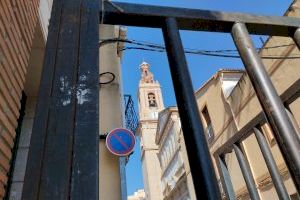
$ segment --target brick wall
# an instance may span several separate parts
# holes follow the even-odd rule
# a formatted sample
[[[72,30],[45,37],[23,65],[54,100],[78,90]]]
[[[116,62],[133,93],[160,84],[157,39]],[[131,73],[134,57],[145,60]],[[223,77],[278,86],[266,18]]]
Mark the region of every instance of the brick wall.
[[[17,126],[17,120],[19,116],[20,102],[22,91],[24,87],[25,79],[34,33],[38,18],[38,0],[1,0],[0,3],[0,199],[5,195],[5,187],[8,179],[7,174],[10,168],[10,161],[12,154],[11,149],[13,148],[15,135],[16,135],[15,130]]]

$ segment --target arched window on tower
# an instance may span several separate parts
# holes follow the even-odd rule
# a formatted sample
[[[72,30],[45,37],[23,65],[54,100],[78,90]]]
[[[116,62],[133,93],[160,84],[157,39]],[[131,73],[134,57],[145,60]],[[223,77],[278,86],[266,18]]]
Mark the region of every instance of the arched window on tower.
[[[148,96],[149,107],[157,107],[157,105],[154,93],[149,93]]]

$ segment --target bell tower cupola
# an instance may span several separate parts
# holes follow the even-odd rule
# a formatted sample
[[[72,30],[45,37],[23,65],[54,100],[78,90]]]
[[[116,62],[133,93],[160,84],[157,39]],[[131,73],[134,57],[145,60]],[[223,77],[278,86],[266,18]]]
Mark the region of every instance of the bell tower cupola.
[[[149,119],[150,120],[157,119],[158,115],[158,111],[159,112],[164,109],[164,107],[161,89],[159,82],[154,80],[154,77],[150,70],[150,65],[146,62],[142,62],[140,65],[141,75],[141,79],[139,85],[138,97],[139,99],[139,114],[140,120],[145,120]]]

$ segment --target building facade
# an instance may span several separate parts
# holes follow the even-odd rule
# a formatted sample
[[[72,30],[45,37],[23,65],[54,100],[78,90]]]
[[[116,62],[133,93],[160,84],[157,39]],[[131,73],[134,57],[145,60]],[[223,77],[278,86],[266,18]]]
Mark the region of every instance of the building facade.
[[[262,135],[269,148],[287,195],[289,199],[296,200],[300,199],[299,193],[294,184],[272,131],[249,79],[244,70],[221,69],[196,91],[195,95],[207,140],[223,199],[238,199],[247,200],[251,199],[249,189],[245,180],[245,173],[240,165],[242,158],[248,167],[248,173],[253,179],[258,198],[265,200],[280,199],[278,195],[261,149],[258,134]],[[160,111],[158,119],[155,140],[157,146],[159,165],[161,172],[161,179],[156,182],[161,184],[162,199],[193,199],[194,192],[189,174],[188,159],[186,155],[178,113],[174,106]],[[259,52],[261,56],[271,58],[263,59],[263,63],[286,109],[288,115],[294,127],[298,132],[300,138],[300,77],[300,58],[289,58],[300,53],[292,39],[283,37],[269,37]],[[284,16],[300,17],[300,1],[294,1]],[[282,58],[275,60],[274,56]],[[146,180],[147,174],[143,173]]]
[[[139,101],[139,110],[140,122],[138,130],[138,133],[141,139],[141,157],[145,190],[146,198],[148,200],[195,200],[195,194],[186,151],[184,140],[182,133],[179,115],[176,107],[169,107],[164,110],[164,107],[161,88],[159,82],[154,80],[153,75],[149,69],[150,65],[144,61],[140,66],[142,76],[140,81],[138,93]]]
[[[141,72],[141,79],[139,85],[138,94],[139,116],[140,121],[137,133],[140,137],[141,158],[145,191],[147,200],[158,200],[162,199],[162,194],[160,184],[160,178],[161,171],[158,158],[157,156],[158,152],[158,146],[155,142],[155,138],[157,126],[158,113],[165,108],[164,107],[161,89],[159,82],[154,80],[153,74],[149,70],[150,65],[144,61],[140,66]]]
[[[258,141],[257,133],[262,133],[267,142],[269,150],[270,149],[288,196],[292,199],[300,199],[284,160],[271,129],[263,113],[262,108],[249,79],[245,72],[237,70],[220,70],[199,89],[195,93],[202,121],[204,126],[217,176],[225,198],[225,190],[230,194],[229,197],[235,199],[250,199],[249,193],[239,162],[236,149],[231,148],[238,142],[243,155],[249,168],[250,176],[252,176],[260,199],[279,199],[278,195],[268,169]],[[300,118],[300,98],[299,94],[300,82],[300,71],[298,67],[300,63],[299,59],[263,59],[263,62],[280,97],[286,109],[287,113],[295,128],[299,134]],[[299,50],[290,38],[274,37],[270,37],[265,43],[259,55],[267,57],[273,55],[285,58],[294,55],[299,54]],[[300,17],[299,2],[295,0],[285,15],[293,17]],[[255,133],[256,130],[260,131]]]
[[[44,59],[48,30],[49,21],[53,4],[53,0],[29,0],[7,1],[0,1],[0,118],[0,198],[5,198],[14,200],[18,200],[22,198],[22,194],[27,162],[33,124],[36,119],[35,114],[37,99]],[[100,115],[106,117],[101,117],[99,133],[103,135],[115,128],[124,126],[124,113],[121,70],[120,66],[122,43],[115,43],[102,46],[100,54],[105,59],[101,59],[100,68],[100,73],[109,72],[113,73],[115,78],[113,82],[105,85],[101,84],[100,99]],[[119,158],[109,153],[105,146],[105,140],[101,139],[99,144],[100,152],[99,158],[94,158],[100,160],[100,199],[106,199],[125,200],[127,197],[126,191],[125,168],[125,160]],[[127,31],[117,26],[99,26],[101,40],[112,38],[124,38]],[[100,82],[104,82],[113,77],[104,75],[100,77]]]
[[[196,200],[194,188],[188,160],[187,156],[185,143],[184,140],[178,111],[176,107],[168,107],[159,113],[158,123],[156,135],[156,143],[159,147],[158,156],[162,173],[161,174],[161,188],[163,195],[163,200]]]
[[[105,139],[105,135],[115,128],[125,127],[125,121],[123,99],[123,91],[121,71],[121,65],[122,51],[119,50],[123,48],[123,43],[110,43],[112,44],[107,44],[100,47],[100,58],[106,58],[104,59],[100,59],[100,88],[99,104],[100,110],[99,114],[101,119],[99,122],[100,128],[99,132],[100,136],[99,150],[100,154],[99,163],[99,199],[110,199],[123,200],[127,199],[126,177],[125,170],[125,166],[126,162],[125,159],[114,155],[107,150]],[[126,35],[126,30],[118,26],[104,25],[100,25],[100,41],[113,38],[125,39]],[[114,74],[115,78],[110,84],[101,84],[110,81],[112,77],[108,74],[104,74],[107,72]]]
[[[220,176],[225,176],[224,172],[220,171],[220,163],[215,155],[222,148],[228,148],[228,143],[236,137],[237,141],[242,133],[246,135],[241,145],[244,151],[245,157],[247,158],[259,195],[261,199],[279,199],[273,184],[254,132],[250,129],[247,135],[243,131],[254,125],[261,130],[267,140],[278,169],[281,175],[287,191],[291,199],[299,199],[294,185],[277,144],[271,129],[263,115],[261,113],[262,111],[256,96],[252,96],[248,94],[252,87],[245,72],[234,70],[220,70],[201,88],[196,93],[197,100],[201,116],[211,153],[216,172],[221,184]],[[250,198],[242,172],[239,166],[237,157],[233,151],[225,152],[223,161],[228,171],[228,175],[232,184],[232,189],[234,194],[234,198],[239,199],[250,199]],[[299,98],[298,96],[288,107],[287,111],[294,122],[298,129],[300,119],[297,117],[299,110],[299,106],[297,102]],[[234,87],[227,87],[228,81],[232,82],[236,82]],[[287,76],[279,81],[285,82],[291,76]],[[287,101],[291,98],[296,98],[291,94]],[[291,88],[287,88],[286,92],[289,92]],[[286,66],[281,66],[283,71]],[[300,84],[296,81],[291,86],[294,84]],[[240,78],[238,82],[235,81]]]
[[[128,196],[128,200],[146,200],[146,195],[144,190],[138,190],[132,195]]]

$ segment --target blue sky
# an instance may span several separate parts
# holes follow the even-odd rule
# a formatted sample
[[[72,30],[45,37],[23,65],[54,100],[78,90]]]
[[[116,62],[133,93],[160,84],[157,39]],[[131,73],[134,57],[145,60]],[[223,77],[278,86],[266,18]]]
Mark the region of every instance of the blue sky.
[[[126,50],[123,55],[122,66],[123,73],[124,93],[132,95],[136,105],[137,101],[136,95],[140,77],[139,64],[144,60],[150,64],[155,79],[159,81],[162,87],[165,106],[176,105],[176,102],[172,85],[167,58],[165,53],[154,52],[133,50]],[[262,15],[282,16],[292,1],[290,0],[244,0],[240,1],[236,0],[143,0],[118,0],[124,2],[177,7],[194,8],[232,12],[241,12]],[[186,55],[195,91],[220,68],[244,68],[240,59],[210,57],[206,56],[192,55]],[[184,47],[189,48],[208,50],[231,49],[236,49],[229,34],[201,32],[181,31],[181,35]],[[139,144],[137,144],[133,155],[131,156],[126,168],[127,178],[127,190],[129,196],[138,189],[143,188],[142,172],[141,168],[140,157]],[[164,44],[161,30],[156,29],[128,27],[127,39],[131,39],[155,43]],[[259,36],[252,36],[257,47],[261,47],[262,43]],[[265,40],[266,36],[261,38]]]

